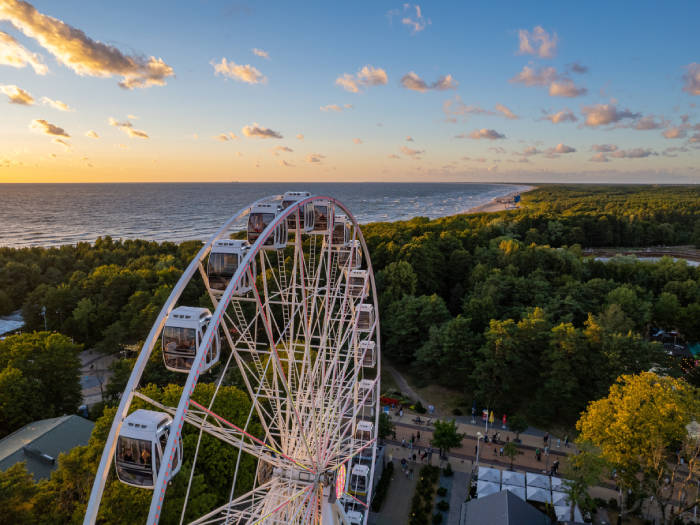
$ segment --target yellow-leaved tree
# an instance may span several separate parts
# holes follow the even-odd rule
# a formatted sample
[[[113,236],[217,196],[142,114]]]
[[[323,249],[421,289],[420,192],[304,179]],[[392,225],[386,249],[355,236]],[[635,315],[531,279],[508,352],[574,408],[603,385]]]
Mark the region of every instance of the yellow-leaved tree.
[[[697,436],[689,432],[687,426],[700,416],[700,391],[682,380],[660,376],[651,372],[644,372],[637,375],[621,375],[611,387],[607,397],[590,403],[576,425],[582,439],[591,443],[599,450],[599,455],[616,469],[618,484],[625,489],[631,489],[646,496],[653,496],[664,524],[673,523],[675,518],[699,502],[694,485],[700,473],[700,444]]]

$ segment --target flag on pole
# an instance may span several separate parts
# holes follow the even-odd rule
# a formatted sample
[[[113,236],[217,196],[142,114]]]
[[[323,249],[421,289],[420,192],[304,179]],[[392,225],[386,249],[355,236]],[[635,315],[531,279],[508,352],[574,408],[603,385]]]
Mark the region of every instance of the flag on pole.
[[[488,411],[487,409],[483,409],[482,412],[482,421],[486,422],[488,418]]]
[[[489,423],[493,424],[495,419],[493,411],[491,411],[489,417]]]

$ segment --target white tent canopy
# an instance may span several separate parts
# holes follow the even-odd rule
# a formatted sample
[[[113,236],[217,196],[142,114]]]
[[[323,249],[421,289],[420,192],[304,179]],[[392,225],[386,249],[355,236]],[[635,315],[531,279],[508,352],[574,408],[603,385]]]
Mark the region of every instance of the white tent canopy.
[[[527,472],[526,477],[528,490],[531,487],[535,487],[550,490],[551,485],[549,476]]]
[[[523,473],[511,471],[502,471],[502,484],[507,485],[525,487],[525,474]]]
[[[564,488],[563,484],[565,480],[564,479],[552,476],[551,479],[551,489],[553,490],[557,490],[563,492]]]
[[[568,506],[570,504],[568,494],[562,492],[556,491],[552,491],[552,504],[556,506],[559,505],[564,505]]]
[[[554,508],[557,520],[569,522],[571,517],[570,510],[570,506],[556,505],[555,504]],[[584,523],[583,517],[578,506],[574,507],[574,523]]]
[[[537,501],[545,503],[551,503],[551,492],[547,489],[540,488],[527,485],[527,500]]]
[[[480,479],[477,483],[477,497],[480,498],[492,494],[500,492],[500,484],[488,481],[484,481]]]
[[[501,471],[498,469],[480,466],[478,473],[478,481],[487,481],[496,483],[500,485],[501,479]]]
[[[526,491],[525,487],[512,485],[504,485],[506,484],[502,485],[502,490],[506,490],[516,495],[522,499],[524,502],[527,498],[526,497]]]

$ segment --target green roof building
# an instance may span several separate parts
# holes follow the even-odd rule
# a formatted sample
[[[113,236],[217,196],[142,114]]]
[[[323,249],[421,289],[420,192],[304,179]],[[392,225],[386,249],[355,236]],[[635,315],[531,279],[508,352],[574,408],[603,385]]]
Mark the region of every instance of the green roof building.
[[[67,453],[76,446],[87,445],[94,425],[92,421],[76,415],[64,416],[36,421],[28,424],[0,440],[0,471],[6,470],[16,463],[25,461],[28,472],[32,474],[36,481],[49,478],[51,473],[57,466],[58,454]]]

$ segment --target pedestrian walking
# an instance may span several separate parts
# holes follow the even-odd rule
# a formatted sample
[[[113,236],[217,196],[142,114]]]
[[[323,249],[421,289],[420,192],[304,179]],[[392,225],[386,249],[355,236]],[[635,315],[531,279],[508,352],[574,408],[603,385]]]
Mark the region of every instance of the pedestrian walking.
[[[545,433],[545,435],[543,437],[543,441],[544,445],[547,445],[549,438],[549,433]]]
[[[537,461],[541,461],[541,452],[539,448],[536,448],[535,453],[535,454]]]
[[[498,455],[498,451],[496,447],[494,449],[494,456],[497,456]]]
[[[412,468],[410,469],[409,470],[409,479],[412,480],[413,478],[413,476],[414,472]]]
[[[559,438],[557,438],[557,448],[560,448],[561,443],[561,439]]]
[[[416,435],[416,440],[419,441],[420,439],[420,431],[418,431]]]
[[[406,446],[406,440],[404,439],[402,439],[402,445],[401,445],[404,449]]]
[[[564,443],[566,448],[570,447],[569,446],[569,438],[567,434],[564,439]]]
[[[412,456],[413,463],[414,462],[416,462],[417,456],[415,452]]]
[[[504,454],[504,448],[502,447],[500,447],[499,454],[501,456],[505,455]]]

